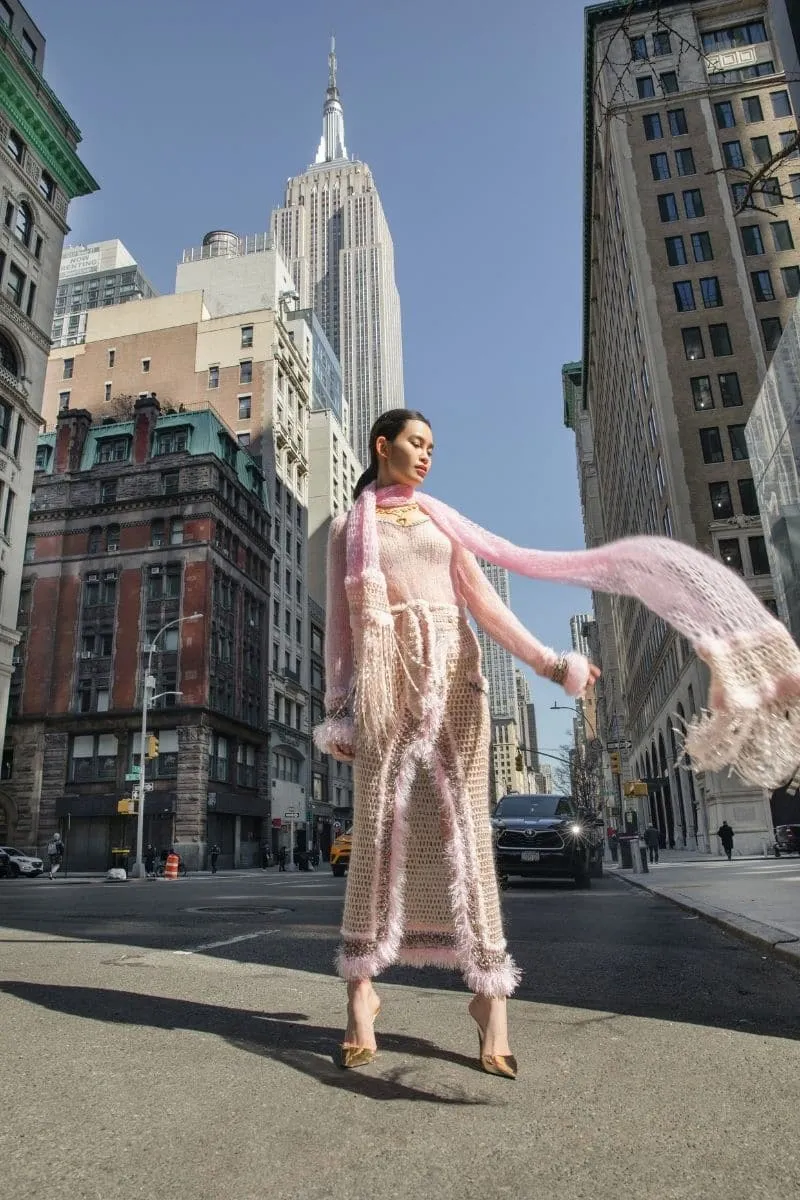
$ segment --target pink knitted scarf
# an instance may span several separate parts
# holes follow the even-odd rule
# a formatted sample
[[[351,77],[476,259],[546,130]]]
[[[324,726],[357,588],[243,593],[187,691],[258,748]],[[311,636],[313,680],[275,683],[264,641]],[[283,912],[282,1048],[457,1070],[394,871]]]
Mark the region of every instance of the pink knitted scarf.
[[[380,568],[375,497],[384,508],[415,500],[448,538],[478,556],[524,576],[634,597],[685,636],[712,672],[707,709],[686,727],[684,746],[687,757],[695,770],[719,770],[727,766],[755,786],[775,788],[791,778],[800,760],[800,652],[785,627],[776,620],[736,574],[714,558],[683,543],[661,537],[637,536],[583,551],[546,551],[522,548],[478,526],[441,501],[410,488],[396,486],[379,491],[372,484],[363,491],[347,517],[347,588],[352,611],[362,614],[354,622],[355,635],[364,638],[368,613],[381,609],[377,624],[387,628],[388,605],[384,606],[385,584]],[[360,662],[369,662],[369,649],[362,644]]]

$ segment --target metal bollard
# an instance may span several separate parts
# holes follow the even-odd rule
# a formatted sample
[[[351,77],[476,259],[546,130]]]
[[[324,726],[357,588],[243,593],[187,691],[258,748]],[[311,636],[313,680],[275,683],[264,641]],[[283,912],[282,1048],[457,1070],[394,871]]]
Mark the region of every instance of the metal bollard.
[[[648,850],[646,846],[639,845],[639,851],[641,859],[641,869],[643,873],[649,873],[648,856]]]

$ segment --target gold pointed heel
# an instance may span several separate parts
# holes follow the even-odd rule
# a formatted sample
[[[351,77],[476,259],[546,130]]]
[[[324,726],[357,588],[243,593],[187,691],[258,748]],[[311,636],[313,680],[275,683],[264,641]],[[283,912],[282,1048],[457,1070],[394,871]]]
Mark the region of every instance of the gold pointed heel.
[[[479,1060],[482,1070],[488,1074],[508,1078],[513,1080],[517,1078],[518,1067],[516,1058],[512,1055],[483,1055],[483,1031],[478,1026],[479,1046]]]
[[[378,1054],[377,1049],[354,1045],[342,1044],[340,1048],[340,1066],[344,1069],[355,1069],[365,1066],[374,1061]],[[377,1019],[381,1009],[380,1003],[373,1016],[373,1025]]]

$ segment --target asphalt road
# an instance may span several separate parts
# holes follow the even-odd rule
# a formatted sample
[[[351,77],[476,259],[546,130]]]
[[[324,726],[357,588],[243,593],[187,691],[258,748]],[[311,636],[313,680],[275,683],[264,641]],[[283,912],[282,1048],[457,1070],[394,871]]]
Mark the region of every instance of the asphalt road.
[[[124,884],[38,880],[0,881],[0,1158],[9,1197],[129,1198],[161,1196],[244,1198],[528,1198],[672,1200],[780,1200],[798,1193],[799,973],[661,900],[608,876],[586,893],[558,884],[517,886],[504,895],[508,937],[526,978],[511,1004],[512,1044],[521,1065],[517,1083],[485,1076],[476,1067],[477,1042],[461,980],[445,972],[395,969],[381,981],[380,1058],[365,1071],[343,1072],[332,1061],[343,1023],[343,988],[331,968],[344,884],[323,871],[313,874],[246,873]]]

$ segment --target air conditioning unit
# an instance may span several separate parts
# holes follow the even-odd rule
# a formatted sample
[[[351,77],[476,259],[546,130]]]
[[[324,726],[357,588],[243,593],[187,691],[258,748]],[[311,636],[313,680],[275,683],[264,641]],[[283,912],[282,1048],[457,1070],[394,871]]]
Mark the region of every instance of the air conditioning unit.
[[[150,575],[160,575],[162,572],[162,566],[150,566]]]
[[[94,658],[94,651],[81,651],[80,656],[81,660],[90,660]]]
[[[91,573],[86,576],[86,582],[99,582],[100,577],[98,573]]]

